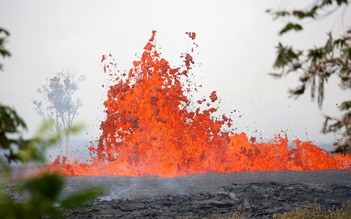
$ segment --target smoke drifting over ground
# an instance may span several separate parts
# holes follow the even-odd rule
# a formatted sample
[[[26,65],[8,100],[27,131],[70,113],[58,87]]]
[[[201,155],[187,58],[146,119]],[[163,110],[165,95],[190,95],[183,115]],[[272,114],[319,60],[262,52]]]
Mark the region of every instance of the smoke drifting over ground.
[[[192,218],[198,218],[217,213],[224,216],[238,212],[249,218],[270,218],[272,214],[291,210],[297,207],[306,207],[315,202],[325,210],[343,206],[351,201],[351,172],[331,170],[329,171],[315,171],[311,172],[289,171],[233,173],[229,174],[211,173],[194,175],[172,178],[162,178],[150,176],[136,177],[106,176],[84,177],[67,177],[67,190],[73,191],[97,185],[104,186],[109,190],[106,195],[97,199],[93,204],[84,210],[74,209],[67,214],[68,218],[86,218],[104,216],[108,218],[123,217],[177,217],[188,216]]]

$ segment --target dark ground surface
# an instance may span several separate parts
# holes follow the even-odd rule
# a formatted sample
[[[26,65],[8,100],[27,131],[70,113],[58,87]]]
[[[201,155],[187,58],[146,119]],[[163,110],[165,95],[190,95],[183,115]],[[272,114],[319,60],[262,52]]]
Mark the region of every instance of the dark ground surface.
[[[216,218],[228,217],[236,212],[247,218],[271,218],[273,214],[289,211],[298,207],[306,207],[315,202],[321,205],[323,210],[338,208],[351,202],[351,171],[329,170],[327,171],[313,171],[309,172],[289,171],[232,173],[228,174],[214,173],[201,174],[172,178],[161,178],[152,176],[134,177],[110,176],[76,177],[66,177],[66,183],[65,192],[69,193],[82,189],[101,185],[107,189],[106,195],[97,199],[83,209],[73,209],[67,212],[66,218],[185,218],[199,218],[216,216]]]
[[[171,218],[180,217],[195,218],[210,217],[214,214],[218,217],[226,217],[237,212],[248,218],[271,218],[274,213],[286,212],[297,207],[306,207],[315,202],[321,205],[323,210],[341,207],[351,202],[351,171],[344,171],[333,170],[329,171],[300,172],[295,171],[259,172],[233,173],[229,174],[211,173],[172,178],[163,178],[148,176],[134,178],[130,177],[113,177],[109,176],[89,177],[68,177],[66,191],[68,192],[97,185],[105,186],[108,190],[108,194],[98,199],[84,210],[74,209],[67,213],[67,218]]]

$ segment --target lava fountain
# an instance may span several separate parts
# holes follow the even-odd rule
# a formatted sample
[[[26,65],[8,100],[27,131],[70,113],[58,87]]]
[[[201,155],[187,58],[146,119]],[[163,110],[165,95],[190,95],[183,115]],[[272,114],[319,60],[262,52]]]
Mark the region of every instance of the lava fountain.
[[[103,55],[101,61],[104,65],[104,71],[114,76],[116,83],[109,88],[106,101],[104,102],[106,118],[101,124],[100,128],[102,132],[97,146],[91,145],[89,148],[92,159],[88,162],[75,161],[69,162],[59,157],[51,164],[46,167],[51,171],[58,171],[65,175],[126,175],[130,176],[153,175],[165,177],[170,177],[196,173],[283,170],[298,170],[351,169],[351,157],[342,155],[331,155],[321,149],[310,142],[303,142],[297,139],[293,141],[294,146],[288,146],[288,139],[286,135],[276,135],[274,139],[268,143],[258,143],[253,140],[249,140],[245,133],[235,133],[232,126],[232,117],[224,115],[214,116],[217,108],[211,107],[213,102],[219,102],[215,91],[210,94],[208,99],[197,100],[198,107],[194,107],[187,94],[195,89],[188,76],[194,63],[191,53],[186,53],[181,56],[184,62],[182,66],[174,68],[157,52],[155,41],[155,30],[151,37],[144,48],[144,52],[139,60],[133,62],[133,67],[127,72],[114,75],[111,69],[116,65],[111,55]],[[187,33],[194,46],[198,46],[194,42],[197,34],[191,32]]]

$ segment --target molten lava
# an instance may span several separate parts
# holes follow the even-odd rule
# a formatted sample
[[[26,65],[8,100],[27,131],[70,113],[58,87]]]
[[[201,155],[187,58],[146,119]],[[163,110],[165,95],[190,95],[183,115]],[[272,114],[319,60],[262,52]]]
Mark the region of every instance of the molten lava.
[[[249,140],[245,133],[235,134],[232,130],[232,119],[225,115],[214,117],[213,113],[217,110],[210,105],[219,100],[215,91],[209,95],[209,100],[204,99],[196,102],[202,107],[195,108],[187,95],[191,90],[188,75],[195,61],[189,53],[182,55],[184,62],[183,66],[175,68],[170,67],[169,62],[160,56],[155,47],[155,30],[152,36],[146,45],[140,60],[133,62],[133,66],[128,73],[122,73],[116,76],[116,84],[110,87],[107,94],[107,99],[104,103],[106,116],[100,127],[102,131],[97,147],[90,146],[92,160],[88,163],[84,163],[77,160],[69,163],[64,159],[57,158],[53,163],[46,167],[50,170],[56,170],[66,175],[119,175],[138,176],[148,174],[167,177],[196,173],[280,170],[310,170],[333,169],[351,169],[351,157],[339,155],[332,156],[310,142],[294,141],[295,147],[289,147],[287,136],[277,135],[271,143],[256,143],[254,137]],[[114,65],[110,54],[102,57],[105,72],[110,72]],[[196,39],[196,33],[186,33],[192,41]]]

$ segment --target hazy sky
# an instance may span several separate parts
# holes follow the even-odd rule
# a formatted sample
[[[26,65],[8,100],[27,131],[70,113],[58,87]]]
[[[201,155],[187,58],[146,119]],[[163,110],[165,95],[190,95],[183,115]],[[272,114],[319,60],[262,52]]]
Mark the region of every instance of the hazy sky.
[[[100,63],[101,55],[111,52],[121,69],[129,69],[136,54],[141,54],[143,47],[151,35],[151,30],[157,30],[157,42],[164,57],[173,65],[180,63],[179,55],[190,48],[184,32],[193,31],[197,33],[198,55],[195,60],[203,64],[195,72],[199,77],[198,82],[205,85],[200,94],[208,96],[212,90],[217,90],[217,94],[222,98],[221,112],[228,112],[235,109],[240,111],[241,118],[235,117],[239,130],[252,134],[257,130],[256,136],[269,138],[283,130],[287,130],[291,139],[297,138],[330,144],[336,139],[334,135],[321,135],[322,114],[334,114],[338,112],[335,105],[351,95],[338,89],[336,80],[331,80],[327,88],[324,107],[322,111],[318,109],[317,105],[311,102],[309,93],[296,100],[288,98],[287,89],[297,84],[296,76],[292,75],[282,80],[276,80],[268,76],[275,58],[275,47],[278,42],[294,43],[299,49],[312,45],[321,45],[326,37],[325,33],[331,29],[336,33],[350,25],[351,17],[350,9],[341,17],[341,12],[326,19],[316,22],[310,22],[306,24],[307,31],[299,34],[290,34],[281,38],[276,35],[283,22],[273,22],[271,17],[263,11],[268,8],[292,8],[306,5],[312,1],[244,0],[212,1],[201,0],[197,1],[184,0],[170,1],[161,0],[157,1],[82,1],[62,0],[58,1],[38,0],[27,1],[13,0],[0,0],[0,26],[10,31],[11,35],[7,47],[13,55],[4,61],[4,71],[0,73],[0,103],[14,106],[28,124],[30,131],[34,131],[40,123],[40,118],[35,112],[32,100],[38,97],[37,89],[45,83],[46,78],[51,77],[57,72],[63,70],[78,74],[84,74],[86,78],[78,94],[82,99],[84,105],[81,109],[76,121],[83,121],[86,125],[86,131],[92,140],[98,135],[98,126],[104,117],[102,103],[106,95],[106,90],[101,85],[108,82],[108,77],[104,74]]]

